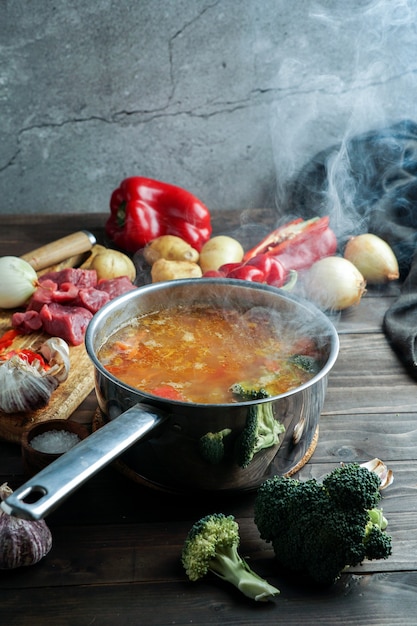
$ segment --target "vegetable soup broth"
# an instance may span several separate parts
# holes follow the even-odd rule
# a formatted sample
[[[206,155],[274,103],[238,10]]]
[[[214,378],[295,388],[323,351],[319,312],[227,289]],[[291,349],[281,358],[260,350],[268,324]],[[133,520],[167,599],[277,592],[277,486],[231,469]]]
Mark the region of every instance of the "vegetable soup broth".
[[[199,403],[230,403],[237,400],[230,390],[232,384],[245,381],[255,388],[263,387],[270,395],[276,395],[297,387],[311,378],[312,374],[294,366],[288,361],[288,357],[297,353],[312,354],[315,347],[311,339],[291,337],[288,332],[280,332],[276,329],[270,311],[256,308],[244,313],[228,308],[219,308],[208,305],[176,306],[145,315],[114,333],[100,350],[98,356],[103,366],[119,380],[139,390],[171,399]]]

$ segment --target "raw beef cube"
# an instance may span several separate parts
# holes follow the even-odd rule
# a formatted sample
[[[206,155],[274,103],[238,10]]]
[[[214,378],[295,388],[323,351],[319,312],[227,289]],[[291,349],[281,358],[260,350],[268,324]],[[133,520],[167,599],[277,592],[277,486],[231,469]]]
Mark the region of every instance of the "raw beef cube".
[[[111,300],[122,294],[137,288],[130,280],[127,276],[122,276],[117,278],[109,279],[101,279],[98,283],[97,288],[104,291],[108,293]]]
[[[45,304],[42,308],[40,314],[44,330],[50,335],[60,337],[72,345],[78,345],[83,342],[85,333],[89,322],[94,315],[84,307],[67,306],[52,302],[51,304]]]
[[[12,315],[12,326],[20,332],[25,334],[29,334],[42,328],[42,321],[39,312],[33,310],[29,310],[24,312],[17,312]]]
[[[30,300],[26,308],[28,310],[40,311],[44,304],[48,304],[52,301],[53,297],[53,293],[57,290],[58,286],[57,283],[49,279],[46,279],[37,287]]]
[[[97,272],[94,270],[90,270],[78,268],[68,268],[53,272],[48,272],[39,278],[39,282],[41,283],[45,280],[52,280],[59,285],[63,283],[71,283],[80,288],[96,287],[97,281]]]
[[[92,288],[87,289],[80,289],[78,293],[77,305],[81,306],[87,309],[93,313],[95,313],[110,300],[110,295],[106,292],[98,289]]]

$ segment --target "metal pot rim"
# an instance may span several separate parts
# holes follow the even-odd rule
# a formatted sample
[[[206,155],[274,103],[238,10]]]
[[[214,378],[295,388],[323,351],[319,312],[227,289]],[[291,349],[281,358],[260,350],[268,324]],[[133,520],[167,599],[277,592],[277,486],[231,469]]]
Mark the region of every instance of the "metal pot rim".
[[[333,324],[326,315],[313,304],[305,299],[272,286],[262,283],[258,283],[227,278],[200,278],[180,279],[144,285],[126,293],[110,301],[96,313],[88,325],[85,337],[85,347],[88,355],[100,375],[119,387],[131,393],[136,393],[146,400],[167,403],[171,405],[201,408],[217,408],[247,406],[269,402],[291,396],[313,385],[328,374],[334,365],[339,353],[339,339],[338,334]],[[142,293],[155,292],[169,290],[186,286],[201,285],[203,279],[206,285],[217,285],[222,284],[228,287],[269,292],[285,300],[293,302],[307,310],[322,321],[329,332],[330,351],[326,363],[314,377],[297,387],[281,394],[262,399],[215,404],[187,402],[162,398],[137,389],[123,382],[106,370],[97,357],[94,345],[94,336],[103,320],[132,299],[140,298]]]

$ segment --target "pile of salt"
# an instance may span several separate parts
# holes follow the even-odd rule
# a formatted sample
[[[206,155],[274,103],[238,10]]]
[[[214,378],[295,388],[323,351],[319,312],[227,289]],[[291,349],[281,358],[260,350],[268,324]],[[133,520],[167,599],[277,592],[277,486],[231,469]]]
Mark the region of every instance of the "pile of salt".
[[[66,452],[80,441],[80,439],[77,434],[62,430],[50,430],[34,437],[30,442],[31,446],[36,450],[44,453],[57,454],[64,453]]]

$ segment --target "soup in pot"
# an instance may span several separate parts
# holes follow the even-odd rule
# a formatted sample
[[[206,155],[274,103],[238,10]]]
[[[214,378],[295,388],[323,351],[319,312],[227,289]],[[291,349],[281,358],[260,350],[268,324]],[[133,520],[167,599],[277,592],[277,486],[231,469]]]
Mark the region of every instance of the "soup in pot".
[[[173,400],[197,403],[225,404],[257,396],[242,396],[242,389],[255,391],[258,397],[274,396],[298,387],[312,378],[320,368],[320,355],[314,339],[295,331],[290,323],[283,324],[278,313],[262,307],[256,307],[245,312],[230,308],[221,308],[205,304],[177,306],[149,313],[139,317],[113,334],[100,349],[98,357],[105,368],[119,380],[138,390]]]

